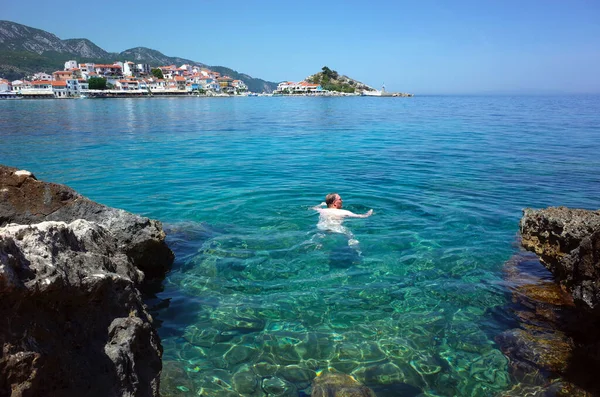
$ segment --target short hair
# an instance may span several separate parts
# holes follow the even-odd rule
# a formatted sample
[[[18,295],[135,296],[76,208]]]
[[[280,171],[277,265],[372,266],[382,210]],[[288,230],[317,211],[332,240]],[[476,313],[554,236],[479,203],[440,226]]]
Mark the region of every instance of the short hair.
[[[327,195],[325,199],[325,202],[327,206],[331,205],[335,201],[338,194],[334,192]]]

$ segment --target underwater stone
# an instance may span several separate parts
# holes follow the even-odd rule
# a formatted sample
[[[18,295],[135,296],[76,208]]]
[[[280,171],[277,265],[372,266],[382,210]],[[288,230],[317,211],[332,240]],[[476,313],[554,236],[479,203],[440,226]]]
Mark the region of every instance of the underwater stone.
[[[201,329],[194,325],[186,327],[186,329],[183,338],[192,344],[198,346],[208,348],[212,347],[216,343],[216,339],[219,333],[217,329],[211,328],[207,328]]]
[[[415,349],[411,340],[400,338],[390,338],[388,339],[383,339],[378,342],[380,349],[386,354],[388,358],[404,360],[404,361],[408,362],[415,353]]]
[[[278,397],[297,397],[297,391],[296,387],[292,384],[278,377],[271,377],[262,380],[262,388],[269,396]]]
[[[237,372],[233,375],[232,382],[234,387],[237,392],[243,395],[250,394],[254,393],[258,386],[259,380],[255,374],[251,370],[246,367],[242,370]]]
[[[267,362],[258,362],[252,366],[252,369],[257,376],[262,377],[267,377],[274,376],[277,372],[279,368],[279,365]]]
[[[280,368],[277,375],[281,376],[289,381],[294,383],[305,382],[310,382],[316,377],[316,372],[308,368],[297,365],[288,365]]]
[[[256,349],[251,347],[240,345],[234,345],[224,356],[225,361],[230,365],[234,365],[239,363],[251,361],[254,356],[256,355],[257,351]]]
[[[338,373],[326,373],[317,377],[313,380],[311,397],[376,397],[374,392],[369,388],[361,384],[353,377],[349,375]]]

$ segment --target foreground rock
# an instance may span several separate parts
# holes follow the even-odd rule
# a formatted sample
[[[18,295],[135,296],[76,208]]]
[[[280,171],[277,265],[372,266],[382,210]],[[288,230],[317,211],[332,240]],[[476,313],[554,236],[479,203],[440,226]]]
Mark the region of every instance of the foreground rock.
[[[0,342],[2,349],[0,360],[0,396],[158,396],[162,349],[158,336],[137,289],[146,278],[163,274],[172,263],[173,255],[164,243],[164,234],[159,223],[94,203],[64,186],[39,182],[31,174],[0,166],[0,256]],[[47,221],[62,218],[66,221]]]
[[[558,207],[539,210],[525,209],[520,225],[523,247],[534,252],[539,256],[541,261],[552,273],[557,281],[567,290],[572,293],[575,304],[584,310],[588,310],[600,316],[600,211],[593,211]]]
[[[165,243],[165,235],[160,222],[96,203],[86,198],[67,186],[38,181],[30,172],[0,165],[0,227],[10,223],[31,224],[46,221],[63,221],[68,223],[78,219],[85,219],[105,227],[115,238],[120,248],[144,274],[146,278],[163,277],[172,264],[174,257],[172,252]]]

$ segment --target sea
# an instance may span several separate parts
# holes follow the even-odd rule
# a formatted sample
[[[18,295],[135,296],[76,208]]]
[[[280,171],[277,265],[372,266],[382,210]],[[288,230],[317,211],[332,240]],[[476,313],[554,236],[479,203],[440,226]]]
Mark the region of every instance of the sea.
[[[553,206],[600,209],[600,96],[418,96],[407,98],[328,97],[138,98],[122,99],[0,100],[0,163],[31,171],[38,179],[65,184],[93,200],[161,221],[177,259],[163,283],[147,300],[164,347],[161,387],[162,396],[310,396],[313,378],[331,372],[348,374],[381,396],[503,396],[544,387],[515,376],[495,337],[519,325],[510,309],[512,291],[503,271],[505,264],[521,252],[518,229],[523,209]],[[343,223],[359,243],[350,245],[348,235],[318,230],[316,206],[332,191],[341,195],[346,209],[360,215],[373,208],[373,215],[363,219],[348,218]]]

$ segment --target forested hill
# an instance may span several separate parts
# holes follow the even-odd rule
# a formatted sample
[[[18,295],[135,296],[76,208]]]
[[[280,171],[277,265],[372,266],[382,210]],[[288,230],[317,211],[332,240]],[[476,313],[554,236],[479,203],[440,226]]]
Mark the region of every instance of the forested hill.
[[[79,63],[112,63],[116,61],[129,61],[148,64],[154,67],[174,64],[178,66],[184,64],[199,65],[244,81],[250,90],[254,92],[272,91],[277,87],[277,83],[251,77],[222,66],[209,66],[200,62],[178,57],[167,56],[158,51],[143,47],[132,48],[119,53],[109,53],[86,38],[62,40],[53,34],[42,30],[9,21],[0,21],[0,77],[10,80],[19,79],[37,72],[51,73],[64,68],[64,63],[69,60],[75,60]]]
[[[375,89],[363,83],[348,77],[344,75],[340,75],[337,71],[333,70],[326,66],[324,66],[321,71],[306,78],[305,80],[315,84],[319,84],[326,90],[350,93],[366,91],[374,91]]]

